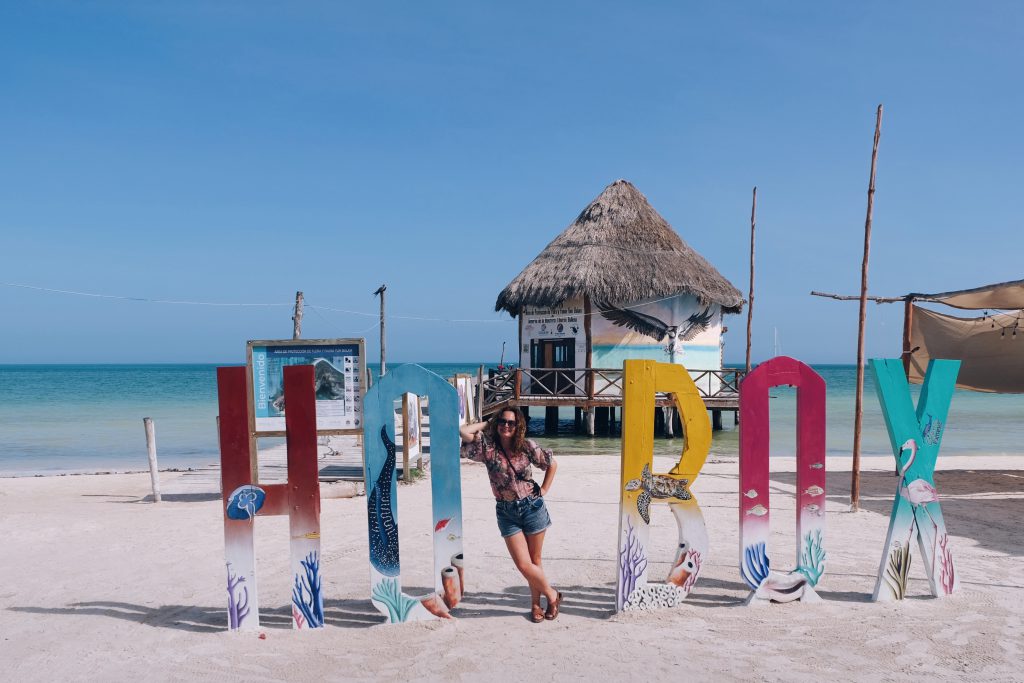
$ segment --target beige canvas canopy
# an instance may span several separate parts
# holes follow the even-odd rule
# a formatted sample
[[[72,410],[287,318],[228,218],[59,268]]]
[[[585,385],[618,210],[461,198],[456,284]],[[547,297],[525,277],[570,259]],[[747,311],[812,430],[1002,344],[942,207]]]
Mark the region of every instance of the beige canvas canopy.
[[[910,294],[905,299],[911,308],[908,318],[909,329],[905,331],[905,342],[910,346],[908,377],[911,382],[922,383],[931,358],[961,359],[961,367],[957,382],[957,387],[983,392],[1006,393],[1024,393],[1024,279],[971,289],[933,294]],[[967,310],[985,310],[985,316],[974,318],[962,318],[912,305],[913,301],[927,301]]]
[[[914,306],[911,333],[911,348],[909,372],[910,382],[922,383],[929,361],[933,358],[958,359],[962,361],[957,381],[957,387],[984,392],[1007,393],[1024,393],[1024,326],[1017,328],[1022,321],[1020,313],[1001,313],[978,318],[960,318]]]
[[[934,294],[910,294],[909,298],[919,301],[931,301],[962,309],[977,310],[1017,310],[1024,309],[1024,280],[1018,280],[970,289]]]

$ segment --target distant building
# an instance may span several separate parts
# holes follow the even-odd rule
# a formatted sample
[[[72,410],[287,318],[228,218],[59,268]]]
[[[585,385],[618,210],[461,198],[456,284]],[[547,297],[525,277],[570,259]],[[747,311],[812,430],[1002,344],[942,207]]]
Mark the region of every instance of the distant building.
[[[741,312],[744,302],[740,291],[683,240],[630,182],[619,180],[610,185],[499,294],[495,308],[519,318],[520,367],[526,369],[547,368],[584,370],[591,368],[621,369],[624,359],[649,359],[682,364],[692,371],[721,370],[723,359],[723,314]],[[528,377],[524,382],[541,382],[561,396],[587,393],[582,372]],[[522,393],[539,393],[524,384]],[[709,393],[718,392],[717,386],[709,386]]]

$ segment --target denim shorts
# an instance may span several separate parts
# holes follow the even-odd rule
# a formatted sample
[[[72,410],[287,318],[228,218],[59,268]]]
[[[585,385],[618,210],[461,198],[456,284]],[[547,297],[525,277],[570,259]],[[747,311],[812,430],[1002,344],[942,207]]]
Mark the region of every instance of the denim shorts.
[[[543,497],[530,495],[526,498],[510,501],[496,501],[496,509],[497,523],[502,537],[506,538],[521,532],[528,536],[542,532],[552,525],[551,519]]]

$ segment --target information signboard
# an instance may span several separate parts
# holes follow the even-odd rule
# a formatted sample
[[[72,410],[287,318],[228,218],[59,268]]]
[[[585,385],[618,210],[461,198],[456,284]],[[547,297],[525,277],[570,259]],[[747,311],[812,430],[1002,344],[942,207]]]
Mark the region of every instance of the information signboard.
[[[285,407],[283,389],[283,368],[292,365],[313,365],[314,375],[318,434],[360,433],[362,429],[363,373],[365,366],[364,339],[320,339],[305,340],[249,341],[247,345],[248,376],[252,400],[252,426],[254,434],[260,436],[285,435]]]

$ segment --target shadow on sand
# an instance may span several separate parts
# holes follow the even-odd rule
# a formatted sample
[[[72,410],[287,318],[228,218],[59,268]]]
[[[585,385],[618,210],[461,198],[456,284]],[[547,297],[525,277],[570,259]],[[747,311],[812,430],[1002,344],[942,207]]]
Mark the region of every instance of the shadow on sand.
[[[117,601],[80,601],[61,607],[11,606],[8,611],[26,614],[92,616],[121,619],[157,628],[164,628],[192,632],[213,633],[227,630],[226,607],[167,605],[154,607]],[[515,586],[500,592],[475,592],[467,595],[454,611],[456,618],[506,617],[521,614],[527,620],[530,600],[528,588]],[[584,618],[607,619],[614,613],[614,589],[570,586],[562,589],[564,597],[562,613]],[[385,617],[366,599],[324,600],[325,625],[343,628],[364,628],[385,623]],[[291,606],[260,609],[260,629],[292,629]]]
[[[947,529],[951,535],[968,537],[976,541],[979,546],[1015,556],[1024,556],[1024,526],[1018,522],[1024,514],[1024,471],[1004,470],[965,470],[937,470],[935,480]],[[873,471],[861,473],[861,508],[888,517],[896,494],[898,480],[894,473]],[[833,502],[849,504],[850,472],[831,473],[827,475],[828,499]],[[795,472],[773,472],[770,476],[772,481],[795,487]]]

